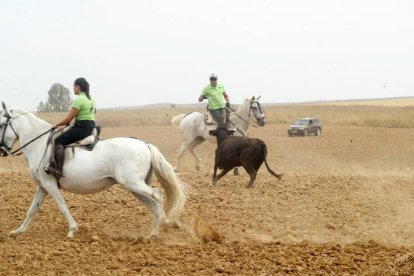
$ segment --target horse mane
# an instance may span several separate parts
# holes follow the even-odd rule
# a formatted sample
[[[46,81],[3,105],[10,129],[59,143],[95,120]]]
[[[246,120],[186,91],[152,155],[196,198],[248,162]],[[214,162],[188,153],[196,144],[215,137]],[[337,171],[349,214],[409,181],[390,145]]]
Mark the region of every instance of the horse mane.
[[[9,110],[10,112],[11,117],[14,118],[18,116],[19,115],[27,115],[29,112],[21,108],[17,107],[14,107]],[[18,114],[13,114],[13,113],[17,113]]]
[[[25,116],[31,119],[33,119],[39,122],[44,126],[46,127],[50,127],[50,123],[47,122],[43,120],[31,113],[21,108],[17,107],[12,107],[14,108],[10,108],[9,111],[11,118],[15,118],[21,115]]]
[[[239,112],[240,112],[244,109],[242,108],[248,104],[250,104],[251,98],[245,98],[244,100],[239,106],[237,110]]]

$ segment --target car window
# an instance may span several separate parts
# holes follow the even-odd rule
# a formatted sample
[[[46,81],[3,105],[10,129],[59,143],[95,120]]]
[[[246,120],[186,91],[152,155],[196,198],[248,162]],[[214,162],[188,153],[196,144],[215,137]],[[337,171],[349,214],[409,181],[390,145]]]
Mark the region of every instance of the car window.
[[[309,121],[305,119],[300,119],[296,121],[292,124],[297,125],[307,125]]]

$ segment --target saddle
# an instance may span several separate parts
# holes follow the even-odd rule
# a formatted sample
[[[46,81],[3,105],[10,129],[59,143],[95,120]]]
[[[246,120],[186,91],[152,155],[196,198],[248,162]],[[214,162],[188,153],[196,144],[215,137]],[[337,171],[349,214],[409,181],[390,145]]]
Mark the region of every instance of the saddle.
[[[100,140],[100,138],[101,126],[95,126],[95,127],[92,132],[92,134],[83,139],[71,144],[65,146],[65,148],[72,147],[70,148],[79,147],[85,150],[92,151],[95,146]]]
[[[216,126],[218,125],[216,121],[214,119],[210,112],[207,112],[205,115],[205,123],[208,125],[212,125]],[[224,121],[226,121],[226,114],[224,108],[221,113],[222,113],[221,115]]]
[[[216,136],[216,130],[218,126],[217,122],[214,119],[210,112],[207,112],[205,115],[205,120],[206,126],[208,130],[210,136]],[[221,113],[221,115],[225,123],[227,120],[226,111],[224,108]],[[235,129],[231,128],[230,128],[228,129],[227,130],[227,135],[232,135],[235,133]]]

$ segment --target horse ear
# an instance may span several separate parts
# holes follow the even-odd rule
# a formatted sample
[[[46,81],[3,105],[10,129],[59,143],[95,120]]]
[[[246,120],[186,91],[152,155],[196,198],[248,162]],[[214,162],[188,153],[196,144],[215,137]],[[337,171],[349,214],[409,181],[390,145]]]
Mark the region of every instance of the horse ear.
[[[10,119],[11,117],[5,103],[2,101],[2,106],[5,114],[2,116],[6,116],[5,117]]]
[[[255,99],[254,95],[251,99],[251,101],[254,101]]]
[[[261,97],[261,96],[260,94],[258,97],[256,97],[257,102]]]

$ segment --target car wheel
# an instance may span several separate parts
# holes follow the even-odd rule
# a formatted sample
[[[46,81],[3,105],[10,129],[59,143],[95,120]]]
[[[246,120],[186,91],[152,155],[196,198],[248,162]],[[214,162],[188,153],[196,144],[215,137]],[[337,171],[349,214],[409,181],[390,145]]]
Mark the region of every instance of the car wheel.
[[[303,136],[308,136],[308,130],[305,129],[303,133]]]
[[[315,136],[320,136],[321,135],[321,131],[320,128],[317,128],[316,133],[315,131]]]

